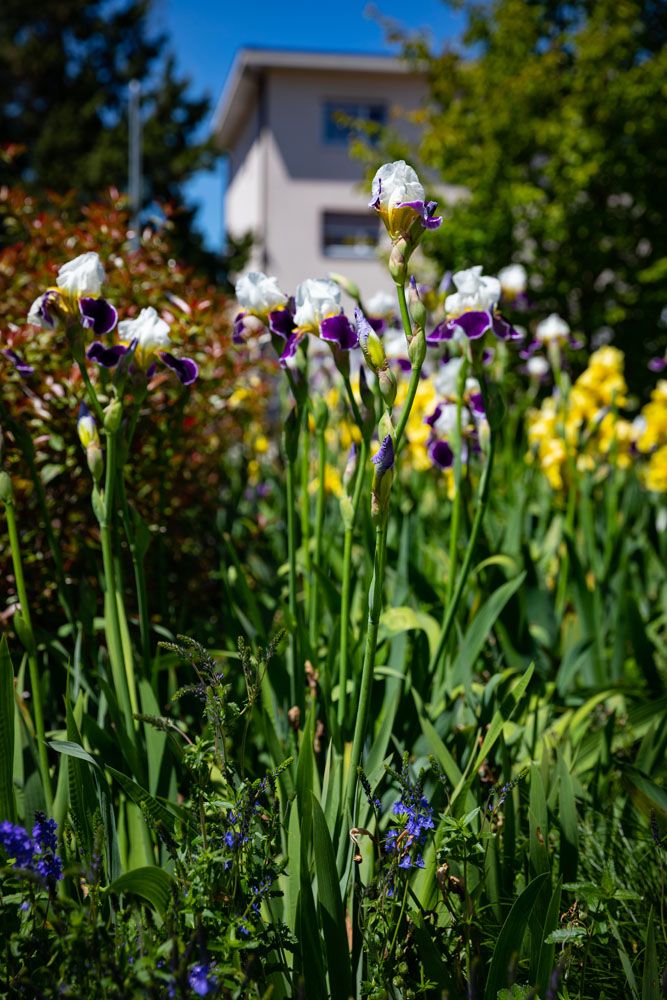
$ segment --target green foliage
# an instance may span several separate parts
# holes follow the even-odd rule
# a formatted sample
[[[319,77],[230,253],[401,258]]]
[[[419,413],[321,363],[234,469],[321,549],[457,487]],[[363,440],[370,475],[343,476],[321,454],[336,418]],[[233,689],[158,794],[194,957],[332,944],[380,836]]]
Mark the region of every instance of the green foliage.
[[[420,122],[424,128],[419,154],[423,163],[466,194],[445,202],[445,223],[428,248],[443,269],[453,271],[480,262],[490,274],[512,261],[524,263],[530,275],[529,297],[541,317],[554,310],[589,337],[601,330],[611,329],[619,346],[626,351],[634,378],[644,378],[646,360],[665,348],[662,283],[667,251],[667,140],[663,89],[667,65],[667,18],[664,5],[648,0],[580,0],[566,4],[549,0],[499,0],[483,5],[471,1],[460,4],[468,18],[462,46],[433,50],[425,40],[403,40],[406,53],[427,76],[430,95]],[[416,151],[403,148],[400,153],[413,163]],[[388,143],[394,160],[398,151]]]

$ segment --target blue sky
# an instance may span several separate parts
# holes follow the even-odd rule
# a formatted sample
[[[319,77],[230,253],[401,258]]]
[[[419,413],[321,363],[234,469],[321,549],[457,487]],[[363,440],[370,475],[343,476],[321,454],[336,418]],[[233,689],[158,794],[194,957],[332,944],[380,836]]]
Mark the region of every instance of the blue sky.
[[[371,14],[371,6],[363,0],[338,0],[334,3],[321,3],[303,0],[280,2],[263,0],[156,0],[153,17],[155,27],[168,33],[180,73],[190,78],[192,94],[209,93],[215,106],[238,48],[249,45],[303,48],[334,51],[392,52],[385,40],[383,28]],[[409,4],[395,0],[379,0],[376,6],[381,16],[400,23],[409,30],[424,29],[429,30],[435,48],[458,34],[461,21],[441,0],[413,0]],[[222,202],[224,187],[224,160],[213,173],[202,174],[193,179],[188,189],[189,199],[200,205],[199,223],[211,247],[218,250],[222,244]]]

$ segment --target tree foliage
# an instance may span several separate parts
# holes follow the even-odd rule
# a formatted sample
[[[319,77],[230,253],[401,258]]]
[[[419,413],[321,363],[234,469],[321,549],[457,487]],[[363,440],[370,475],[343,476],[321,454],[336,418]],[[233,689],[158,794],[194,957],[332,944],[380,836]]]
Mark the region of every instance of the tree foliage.
[[[465,2],[456,5],[468,14],[463,50],[432,51],[425,39],[404,39],[405,52],[427,75],[430,92],[420,157],[448,183],[466,186],[470,196],[447,208],[448,225],[442,227],[435,251],[447,268],[459,268],[476,259],[490,272],[513,260],[524,263],[532,276],[531,298],[542,312],[556,310],[589,336],[602,330],[629,353],[630,367],[643,369],[647,358],[665,346],[664,283],[667,273],[667,128],[665,84],[667,77],[667,7],[653,0],[499,0],[481,5]]]
[[[0,164],[0,182],[10,184],[18,181],[38,192],[48,189],[62,194],[73,189],[84,203],[110,187],[126,188],[128,168],[128,83],[135,78],[142,84],[144,203],[155,201],[179,207],[171,216],[177,251],[187,246],[190,262],[203,262],[201,243],[192,233],[194,210],[183,206],[182,185],[198,170],[211,166],[215,156],[209,143],[197,140],[198,130],[209,109],[208,98],[191,98],[188,81],[178,76],[173,57],[167,53],[165,36],[152,32],[149,22],[151,0],[42,0],[27,13],[21,0],[4,0],[0,7],[0,133],[2,140],[23,148],[21,156]]]

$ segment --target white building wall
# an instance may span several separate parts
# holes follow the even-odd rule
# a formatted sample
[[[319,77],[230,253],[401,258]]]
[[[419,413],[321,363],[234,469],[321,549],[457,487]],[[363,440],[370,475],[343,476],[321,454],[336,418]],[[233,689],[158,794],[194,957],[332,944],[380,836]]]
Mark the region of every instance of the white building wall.
[[[262,242],[264,231],[264,214],[262,208],[264,186],[263,181],[263,168],[265,160],[263,153],[262,137],[259,130],[259,118],[257,105],[255,106],[233,150],[228,155],[228,180],[224,201],[224,215],[225,231],[233,236],[240,237],[249,231],[254,234],[255,240],[250,265],[255,268],[262,268]]]
[[[424,86],[420,81],[400,76],[371,74],[359,75],[271,70],[268,81],[268,118],[270,133],[267,203],[269,207],[266,235],[267,265],[286,290],[293,291],[298,283],[308,277],[325,277],[332,271],[341,273],[356,283],[365,298],[382,288],[391,290],[392,284],[385,267],[379,260],[332,258],[323,253],[323,216],[325,211],[373,214],[368,207],[371,193],[362,186],[363,165],[350,157],[347,146],[327,145],[324,140],[324,106],[327,101],[343,99],[386,104],[391,116],[391,105],[400,103],[407,108],[419,106],[424,96]]]
[[[393,287],[384,265],[377,260],[335,258],[324,255],[322,248],[324,211],[371,213],[368,204],[370,192],[361,186],[363,164],[350,158],[347,146],[328,145],[324,140],[324,106],[326,101],[344,100],[386,104],[389,124],[407,138],[417,139],[417,127],[393,117],[392,109],[412,110],[420,107],[426,95],[425,84],[417,78],[396,74],[296,71],[276,68],[266,71],[265,144],[260,139],[257,101],[252,116],[230,156],[230,183],[225,198],[225,222],[228,233],[238,236],[251,229],[264,246],[256,248],[252,265],[276,275],[283,290],[293,293],[298,283],[308,277],[326,277],[331,271],[342,273],[358,284],[365,298],[382,288],[389,290]]]

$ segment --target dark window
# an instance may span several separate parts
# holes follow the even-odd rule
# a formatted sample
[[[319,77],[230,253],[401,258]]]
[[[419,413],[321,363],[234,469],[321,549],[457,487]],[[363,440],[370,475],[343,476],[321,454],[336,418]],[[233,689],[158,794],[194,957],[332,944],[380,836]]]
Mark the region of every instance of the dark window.
[[[379,236],[379,221],[377,217],[366,213],[325,212],[323,216],[322,244],[324,256],[335,258],[360,259],[375,259]]]
[[[381,103],[368,103],[353,101],[329,101],[324,104],[324,142],[329,145],[346,145],[353,136],[359,133],[359,129],[354,127],[354,122],[365,122],[380,126],[385,124],[386,118],[386,106]]]

